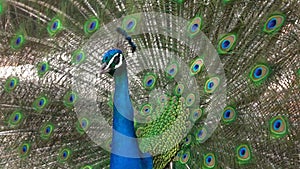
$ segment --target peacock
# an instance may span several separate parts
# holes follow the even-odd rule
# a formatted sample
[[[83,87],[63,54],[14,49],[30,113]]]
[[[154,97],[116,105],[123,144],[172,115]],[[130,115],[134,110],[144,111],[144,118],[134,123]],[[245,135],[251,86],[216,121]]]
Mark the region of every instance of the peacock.
[[[159,0],[63,0],[0,0],[0,164],[0,169],[60,168],[83,169],[153,169],[272,168],[300,168],[300,13],[300,0],[260,0],[256,1],[244,0]]]

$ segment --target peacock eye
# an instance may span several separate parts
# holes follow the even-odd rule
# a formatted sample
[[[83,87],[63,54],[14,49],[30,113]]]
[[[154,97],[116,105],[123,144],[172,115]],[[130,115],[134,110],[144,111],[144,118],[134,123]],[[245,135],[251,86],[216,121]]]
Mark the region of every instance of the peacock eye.
[[[19,148],[19,154],[21,158],[24,158],[28,156],[30,152],[31,145],[28,143],[22,143]]]
[[[250,148],[250,146],[245,144],[243,144],[239,145],[236,149],[236,154],[238,161],[238,163],[242,164],[247,163],[251,160],[251,156],[252,156]]]
[[[66,162],[70,157],[72,152],[70,149],[66,148],[64,149],[62,149],[59,153],[58,157],[58,161],[62,163]]]
[[[193,113],[190,114],[190,119],[192,122],[196,122],[201,116],[202,114],[202,110],[198,108],[196,109],[194,109]]]
[[[37,111],[42,111],[48,103],[48,101],[49,101],[47,97],[43,96],[42,96],[38,98],[34,101],[33,106],[33,108]]]
[[[114,64],[118,64],[120,61],[120,55],[119,55],[115,57],[113,62]]]
[[[62,29],[62,22],[61,20],[57,18],[53,18],[48,24],[47,30],[50,36],[53,36],[57,33]]]
[[[204,158],[204,163],[203,163],[206,169],[207,168],[214,168],[216,164],[216,158],[214,154],[213,153],[209,153],[205,155]]]
[[[276,116],[272,118],[269,123],[270,123],[270,128],[271,136],[275,138],[281,138],[285,136],[288,132],[288,121],[286,120],[284,116]]]
[[[222,121],[223,122],[226,124],[229,124],[235,121],[236,119],[236,114],[237,114],[235,109],[233,107],[229,106],[227,106],[224,110],[223,112]]]
[[[10,115],[9,120],[9,124],[12,126],[16,126],[20,124],[22,122],[23,118],[23,113],[17,110],[15,111]]]
[[[182,153],[180,159],[179,160],[181,164],[185,164],[189,161],[190,157],[190,152],[187,150],[186,152]]]
[[[99,22],[96,18],[92,18],[88,20],[87,20],[84,25],[84,30],[86,34],[90,34],[96,31],[99,27]]]

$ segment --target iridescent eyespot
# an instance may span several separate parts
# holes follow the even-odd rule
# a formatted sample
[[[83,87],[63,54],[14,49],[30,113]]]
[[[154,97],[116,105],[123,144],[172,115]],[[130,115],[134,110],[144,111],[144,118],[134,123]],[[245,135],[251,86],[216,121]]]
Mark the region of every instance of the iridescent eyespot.
[[[41,127],[40,132],[40,137],[45,140],[49,139],[50,138],[52,134],[54,129],[54,125],[50,123],[47,123]]]
[[[171,79],[175,77],[177,75],[178,71],[179,68],[177,63],[175,62],[172,63],[167,67],[165,71],[166,71],[166,76]]]
[[[146,104],[142,106],[140,112],[142,115],[147,116],[151,114],[152,110],[152,106],[150,104]]]
[[[84,52],[80,50],[75,50],[77,51],[73,52],[72,57],[72,61],[71,59],[72,64],[81,64],[85,59],[86,58]]]
[[[210,169],[215,167],[216,165],[216,161],[217,163],[215,155],[213,153],[209,153],[204,156],[204,161],[203,163],[205,168]]]
[[[19,154],[21,158],[24,158],[28,156],[30,152],[31,145],[28,143],[22,143],[19,148]]]
[[[204,89],[206,93],[213,93],[217,88],[219,86],[220,80],[218,77],[213,77],[211,78],[206,81]]]
[[[229,34],[228,34],[222,37],[219,41],[217,49],[219,53],[220,54],[225,54],[232,50],[236,43],[237,37],[237,35],[231,33]]]
[[[85,22],[84,26],[84,30],[86,34],[90,34],[96,31],[96,29],[97,31],[99,27],[99,23],[98,19],[94,18],[91,18]]]
[[[11,48],[14,49],[20,49],[23,45],[25,42],[25,36],[22,34],[18,34],[16,35],[11,39],[10,44]]]
[[[6,78],[8,79],[6,80],[4,88],[5,88],[5,91],[10,92],[14,90],[15,90],[19,83],[19,79],[16,77],[8,77],[10,78]]]
[[[169,101],[169,97],[167,95],[163,94],[159,97],[158,102],[161,103],[165,103]]]
[[[191,144],[192,140],[192,135],[188,135],[184,140],[184,145],[187,146]]]
[[[133,15],[125,17],[123,21],[122,22],[122,28],[127,32],[133,32],[135,29],[137,25],[138,21],[139,20],[137,16],[131,16]]]
[[[78,96],[76,92],[72,91],[69,91],[64,97],[64,103],[66,107],[70,107],[74,106],[74,105],[77,101],[78,100]]]
[[[271,119],[269,123],[270,123],[270,128],[271,136],[275,138],[281,138],[287,134],[288,132],[288,124],[286,118],[283,116],[276,116]]]
[[[156,75],[152,73],[148,73],[144,78],[143,83],[144,88],[148,90],[152,90],[155,86],[157,78],[157,77]]]
[[[181,154],[181,156],[179,160],[181,164],[185,164],[189,161],[190,157],[190,152],[187,150],[185,151]]]
[[[261,82],[262,82],[269,76],[270,72],[270,70],[268,66],[263,64],[259,64],[255,66],[254,66],[251,71],[250,74],[250,79],[256,84],[261,84]]]
[[[40,111],[44,109],[44,108],[48,103],[48,98],[44,96],[42,96],[38,98],[34,101],[33,106],[33,107],[36,111]]]
[[[180,150],[176,155],[174,159],[174,161],[180,161],[181,155],[183,154],[183,150]]]
[[[192,122],[196,122],[202,115],[202,110],[198,108],[199,109],[194,109],[190,114],[190,119]]]
[[[23,118],[23,113],[20,111],[17,110],[15,111],[11,114],[9,118],[9,122],[8,122],[10,126],[16,126],[20,124],[22,122]]]
[[[184,90],[185,89],[183,84],[180,84],[176,85],[176,86],[174,90],[175,95],[177,96],[181,96],[183,94]]]
[[[48,24],[47,30],[50,36],[53,36],[54,35],[62,29],[62,24],[61,20],[57,18],[53,18]]]
[[[37,66],[38,74],[40,77],[47,73],[49,71],[50,67],[49,63],[47,62],[40,62],[40,64],[39,62]]]
[[[186,97],[186,104],[189,108],[191,106],[195,103],[196,98],[195,94],[191,93]]]
[[[236,149],[236,152],[238,163],[242,164],[247,163],[251,160],[252,156],[251,151],[249,146],[245,144],[243,144],[239,145]]]
[[[204,127],[200,129],[195,133],[195,137],[198,142],[203,143],[207,138],[206,139],[207,133],[206,127],[205,129]]]
[[[77,124],[76,128],[79,133],[82,134],[87,131],[90,126],[90,121],[86,118],[80,118],[77,123]]]
[[[264,25],[264,27],[263,31],[269,34],[277,32],[283,25],[285,21],[285,15],[281,14],[275,14],[271,16],[266,20],[266,21]]]
[[[188,35],[189,37],[193,37],[199,33],[201,29],[202,25],[202,18],[200,17],[196,17],[189,23],[188,28]]]
[[[199,58],[198,58],[194,60],[191,65],[190,69],[190,73],[191,75],[195,75],[199,73],[201,70],[204,64],[204,63],[203,59]]]
[[[59,152],[58,158],[58,161],[62,163],[67,161],[71,156],[71,150],[67,148],[63,149]]]
[[[225,124],[229,124],[235,121],[236,119],[236,111],[233,107],[229,106],[225,108],[223,112],[222,119],[222,120]]]

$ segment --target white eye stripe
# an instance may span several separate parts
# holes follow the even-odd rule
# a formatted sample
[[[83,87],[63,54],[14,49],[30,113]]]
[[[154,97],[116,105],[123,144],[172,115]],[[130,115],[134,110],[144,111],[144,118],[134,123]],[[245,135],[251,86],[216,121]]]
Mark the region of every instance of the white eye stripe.
[[[115,57],[119,55],[119,53],[117,53],[111,58],[113,59],[110,59],[109,63],[107,65],[104,70],[108,69],[113,62],[115,58]]]
[[[115,69],[120,67],[122,64],[122,62],[123,58],[122,60],[123,55],[121,53],[120,55],[120,59],[119,63],[115,66]]]

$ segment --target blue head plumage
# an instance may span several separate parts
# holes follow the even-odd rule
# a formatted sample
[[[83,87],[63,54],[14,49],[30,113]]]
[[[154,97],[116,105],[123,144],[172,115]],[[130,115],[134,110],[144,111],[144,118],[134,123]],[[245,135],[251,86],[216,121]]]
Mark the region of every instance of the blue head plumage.
[[[123,52],[119,49],[111,49],[104,53],[102,60],[101,73],[110,73],[108,74],[113,75],[116,69],[122,66],[124,60]]]

